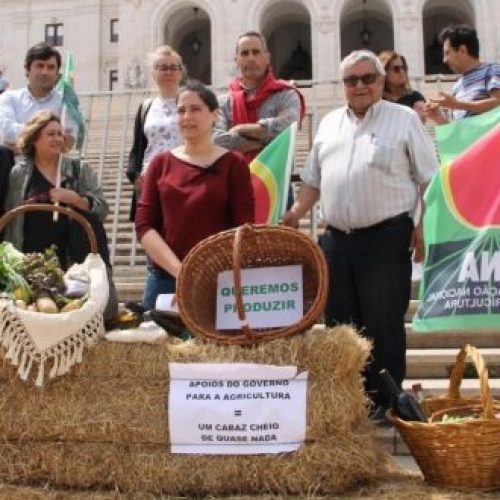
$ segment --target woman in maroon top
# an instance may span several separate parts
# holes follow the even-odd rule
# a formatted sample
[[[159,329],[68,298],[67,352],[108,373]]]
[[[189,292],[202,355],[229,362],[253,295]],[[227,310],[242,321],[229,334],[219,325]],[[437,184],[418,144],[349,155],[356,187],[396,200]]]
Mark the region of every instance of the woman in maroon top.
[[[189,80],[179,93],[177,109],[179,128],[185,142],[182,146],[160,154],[151,161],[144,180],[143,191],[137,209],[135,224],[138,237],[148,255],[155,263],[156,272],[149,275],[145,288],[145,299],[143,305],[146,310],[154,308],[158,294],[175,292],[175,281],[180,271],[182,260],[193,246],[205,238],[218,232],[249,222],[254,222],[254,201],[249,169],[246,160],[238,153],[227,150],[212,143],[212,129],[217,117],[218,102],[216,96],[200,82]]]

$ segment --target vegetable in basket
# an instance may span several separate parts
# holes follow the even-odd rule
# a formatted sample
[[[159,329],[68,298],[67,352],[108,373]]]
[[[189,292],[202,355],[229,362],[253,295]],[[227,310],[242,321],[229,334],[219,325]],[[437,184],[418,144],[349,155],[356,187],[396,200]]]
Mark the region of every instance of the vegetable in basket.
[[[0,287],[5,291],[7,296],[16,300],[21,300],[28,304],[30,300],[32,292],[26,280],[20,272],[25,259],[25,255],[17,250],[10,242],[2,242],[0,245]]]

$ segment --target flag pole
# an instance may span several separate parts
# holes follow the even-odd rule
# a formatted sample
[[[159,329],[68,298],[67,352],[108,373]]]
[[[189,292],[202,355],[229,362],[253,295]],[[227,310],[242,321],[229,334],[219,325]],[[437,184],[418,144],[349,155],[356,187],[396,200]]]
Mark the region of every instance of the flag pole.
[[[60,188],[61,184],[61,176],[62,162],[64,157],[64,153],[60,151],[58,159],[58,164],[56,174],[56,179],[55,188]],[[61,126],[64,135],[66,116],[66,105],[62,104],[61,121]],[[53,223],[57,222],[59,217],[59,212],[54,210],[53,215]],[[59,202],[57,201],[53,204],[57,207],[59,206]]]
[[[290,185],[291,179],[292,167],[293,161],[295,154],[295,150],[297,127],[297,120],[290,125],[290,140],[286,163],[285,174],[285,180],[283,188],[282,204],[281,209],[280,215],[278,219],[282,218],[286,211],[288,198],[288,193]]]

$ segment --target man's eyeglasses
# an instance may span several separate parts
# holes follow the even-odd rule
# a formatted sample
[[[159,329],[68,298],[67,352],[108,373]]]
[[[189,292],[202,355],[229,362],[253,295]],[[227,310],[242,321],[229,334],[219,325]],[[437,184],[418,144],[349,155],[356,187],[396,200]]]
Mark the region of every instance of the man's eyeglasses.
[[[156,65],[155,68],[157,71],[164,72],[173,72],[180,71],[182,68],[180,64],[172,64],[170,65]]]
[[[342,80],[347,87],[356,87],[359,81],[361,81],[363,85],[369,85],[373,84],[377,80],[378,74],[376,73],[369,73],[361,75],[354,75],[346,77]]]
[[[391,71],[395,73],[399,73],[406,72],[406,67],[403,65],[393,65],[388,69]]]

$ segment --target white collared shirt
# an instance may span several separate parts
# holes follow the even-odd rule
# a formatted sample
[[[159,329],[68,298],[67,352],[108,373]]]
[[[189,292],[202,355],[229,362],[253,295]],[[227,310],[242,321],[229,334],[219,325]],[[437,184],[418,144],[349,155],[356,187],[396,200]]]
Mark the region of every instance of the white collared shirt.
[[[358,120],[351,110],[346,106],[328,113],[321,121],[301,177],[304,182],[320,190],[320,207],[323,220],[328,224],[343,231],[370,226],[404,212],[413,213],[418,203],[418,186],[429,182],[438,167],[438,162],[431,139],[416,113],[410,108],[385,101],[378,101],[367,112],[363,120]]]
[[[0,127],[3,138],[3,142],[7,144],[15,144],[22,128],[28,119],[32,117],[37,111],[44,110],[48,110],[60,116],[62,108],[62,94],[54,89],[45,97],[41,98],[37,98],[33,96],[27,87],[6,91],[0,97]],[[78,125],[66,114],[65,129],[70,129],[72,136],[76,138],[78,131]]]

